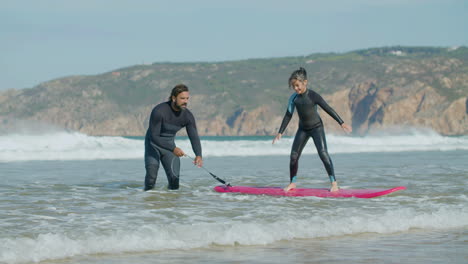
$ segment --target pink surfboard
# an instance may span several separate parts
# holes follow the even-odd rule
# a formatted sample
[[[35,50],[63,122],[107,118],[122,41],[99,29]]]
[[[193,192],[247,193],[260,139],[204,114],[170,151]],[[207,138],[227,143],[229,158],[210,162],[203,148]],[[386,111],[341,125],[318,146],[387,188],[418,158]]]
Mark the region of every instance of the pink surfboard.
[[[354,197],[357,198],[371,198],[386,195],[398,191],[407,189],[403,186],[401,186],[388,189],[340,189],[335,192],[330,192],[329,189],[323,188],[298,188],[285,192],[282,187],[265,187],[243,186],[231,186],[221,185],[215,187],[214,190],[221,193],[236,193],[260,195],[285,196],[307,196],[326,197],[339,198],[337,197],[346,198]]]

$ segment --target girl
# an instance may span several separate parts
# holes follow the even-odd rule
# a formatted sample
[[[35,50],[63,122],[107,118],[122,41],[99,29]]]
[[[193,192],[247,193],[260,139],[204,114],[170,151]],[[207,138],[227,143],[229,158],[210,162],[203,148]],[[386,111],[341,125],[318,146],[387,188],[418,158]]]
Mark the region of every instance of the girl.
[[[281,139],[282,135],[291,119],[295,108],[297,108],[299,119],[299,126],[294,139],[290,156],[290,184],[283,190],[288,191],[296,187],[296,178],[298,167],[298,162],[303,149],[310,137],[312,137],[320,157],[329,176],[331,187],[330,191],[338,191],[338,185],[335,177],[333,165],[328,153],[327,148],[323,124],[317,110],[317,104],[338,122],[346,133],[352,133],[352,128],[346,124],[340,117],[325,101],[319,94],[307,88],[308,83],[306,69],[302,68],[293,72],[289,79],[289,86],[295,91],[289,99],[287,110],[280,127],[278,134],[273,140],[273,144],[277,141]]]

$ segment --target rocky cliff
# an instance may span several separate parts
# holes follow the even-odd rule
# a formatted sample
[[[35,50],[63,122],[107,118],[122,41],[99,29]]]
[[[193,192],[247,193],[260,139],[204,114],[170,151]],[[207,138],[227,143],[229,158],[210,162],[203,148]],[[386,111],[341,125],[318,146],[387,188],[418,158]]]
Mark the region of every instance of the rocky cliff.
[[[283,117],[291,90],[287,90],[287,80],[291,72],[301,66],[308,70],[310,87],[320,93],[327,101],[355,131],[358,135],[401,127],[420,127],[429,128],[445,135],[468,135],[468,49],[391,47],[365,50],[341,54],[315,54],[310,56],[215,63],[161,63],[150,65],[139,65],[93,76],[72,76],[43,83],[30,89],[11,90],[0,93],[0,132],[11,131],[18,125],[18,121],[48,124],[92,135],[144,136],[150,111],[154,105],[166,100],[172,87],[178,83],[186,83],[191,89],[190,108],[196,117],[200,135],[275,135]],[[328,130],[340,134],[340,127],[325,113],[320,113]],[[287,129],[287,134],[292,135],[297,127],[296,115]]]

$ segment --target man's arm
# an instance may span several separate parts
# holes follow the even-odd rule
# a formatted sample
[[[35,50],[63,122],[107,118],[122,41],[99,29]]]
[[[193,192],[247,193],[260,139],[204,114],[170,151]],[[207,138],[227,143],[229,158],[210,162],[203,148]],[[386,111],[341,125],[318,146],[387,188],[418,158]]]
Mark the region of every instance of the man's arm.
[[[201,157],[202,155],[202,151],[201,144],[196,125],[195,119],[191,113],[189,111],[189,118],[188,123],[186,127],[187,134],[190,140],[192,146],[193,152],[194,150],[195,155]]]
[[[186,130],[190,140],[192,147],[193,150],[196,156],[193,162],[193,163],[199,167],[203,167],[202,151],[200,139],[197,131],[195,119],[191,113],[190,111],[189,114],[189,121],[187,127],[186,125]]]

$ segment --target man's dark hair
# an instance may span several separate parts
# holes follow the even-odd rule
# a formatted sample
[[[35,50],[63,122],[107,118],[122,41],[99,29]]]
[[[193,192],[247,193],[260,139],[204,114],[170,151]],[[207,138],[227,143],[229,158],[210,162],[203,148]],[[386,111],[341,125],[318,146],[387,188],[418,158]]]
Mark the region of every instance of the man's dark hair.
[[[169,98],[169,102],[170,101],[172,100],[172,96],[177,97],[180,93],[184,92],[188,92],[189,90],[189,89],[186,85],[182,84],[178,84],[172,89],[171,94]]]

